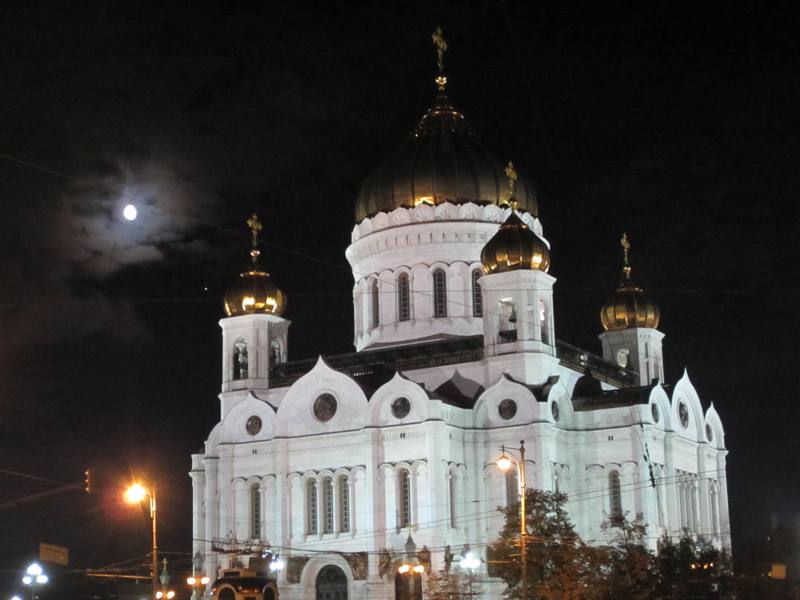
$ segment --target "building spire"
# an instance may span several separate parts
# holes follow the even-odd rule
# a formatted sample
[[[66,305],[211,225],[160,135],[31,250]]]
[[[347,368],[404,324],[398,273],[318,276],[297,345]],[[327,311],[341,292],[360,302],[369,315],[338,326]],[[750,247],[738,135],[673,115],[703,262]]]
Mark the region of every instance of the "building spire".
[[[518,175],[515,169],[513,162],[509,160],[505,169],[505,175],[507,176],[510,190],[509,199],[508,203],[513,210],[517,208],[518,202],[514,195],[516,182],[518,178]]]
[[[444,95],[447,79],[444,73],[444,55],[447,49],[447,43],[443,36],[441,26],[437,26],[436,30],[432,33],[432,39],[435,49],[437,57],[437,64],[438,70],[435,78],[435,82],[438,88],[440,95]]]
[[[258,237],[263,228],[263,227],[256,214],[254,213],[246,222],[251,231],[251,241],[252,247],[250,252],[254,265],[256,264],[261,251],[258,248]]]
[[[624,261],[623,268],[623,282],[627,282],[631,280],[630,279],[631,269],[629,259],[629,253],[631,245],[628,238],[627,234],[623,233],[620,243],[623,250],[623,257]]]

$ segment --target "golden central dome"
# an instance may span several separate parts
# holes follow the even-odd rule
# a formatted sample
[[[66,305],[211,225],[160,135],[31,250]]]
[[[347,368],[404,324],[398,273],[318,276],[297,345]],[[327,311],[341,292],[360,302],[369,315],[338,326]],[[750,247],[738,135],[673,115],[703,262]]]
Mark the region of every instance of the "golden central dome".
[[[251,251],[252,265],[251,269],[240,274],[239,278],[231,285],[224,298],[224,306],[226,314],[230,317],[248,314],[273,314],[281,317],[285,309],[287,301],[285,294],[269,279],[269,274],[259,268],[258,261],[260,254],[258,247],[258,234],[263,228],[255,213],[247,222],[251,230],[252,236],[252,247]]]
[[[657,304],[647,297],[641,288],[635,285],[630,277],[629,253],[630,244],[625,233],[620,241],[624,252],[623,278],[620,285],[601,309],[601,322],[604,330],[609,331],[633,328],[657,328],[660,322],[660,310]]]
[[[475,203],[479,205],[495,204],[504,205],[512,192],[504,176],[505,163],[484,146],[472,132],[462,114],[454,109],[447,97],[441,93],[436,99],[433,107],[427,111],[414,131],[362,184],[356,200],[356,223],[379,212],[389,212],[400,207],[410,208],[424,203],[434,205],[449,202],[456,204]],[[521,209],[537,215],[537,203],[532,183],[521,174],[514,191]]]
[[[540,270],[546,273],[550,265],[550,251],[546,243],[533,232],[516,214],[512,208],[511,214],[481,251],[481,260],[485,274],[499,273],[521,269]]]

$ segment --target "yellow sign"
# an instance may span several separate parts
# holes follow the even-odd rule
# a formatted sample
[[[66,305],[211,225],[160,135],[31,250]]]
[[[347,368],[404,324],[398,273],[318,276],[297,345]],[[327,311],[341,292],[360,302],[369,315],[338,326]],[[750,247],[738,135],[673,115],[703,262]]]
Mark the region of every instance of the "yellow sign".
[[[40,543],[39,554],[40,560],[51,563],[61,565],[68,565],[69,559],[69,552],[68,548],[50,544]]]

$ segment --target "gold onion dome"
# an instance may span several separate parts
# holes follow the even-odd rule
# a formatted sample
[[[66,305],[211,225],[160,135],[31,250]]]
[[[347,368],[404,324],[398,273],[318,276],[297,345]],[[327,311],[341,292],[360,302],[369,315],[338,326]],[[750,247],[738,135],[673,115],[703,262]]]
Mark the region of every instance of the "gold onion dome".
[[[481,260],[485,274],[491,274],[523,269],[548,271],[550,264],[550,251],[545,241],[538,237],[517,215],[515,209],[515,201],[512,197],[510,202],[513,208],[510,215],[495,234],[481,250]]]
[[[657,304],[647,297],[641,288],[636,285],[631,279],[631,268],[629,262],[630,243],[626,234],[623,234],[621,241],[624,256],[623,275],[620,285],[603,307],[600,315],[603,328],[607,331],[621,330],[631,328],[657,328],[660,321],[660,310]]]
[[[400,207],[410,208],[422,204],[437,205],[446,202],[461,204],[470,202],[480,205],[495,204],[504,205],[511,194],[504,176],[504,162],[493,153],[474,135],[462,114],[455,109],[445,94],[446,78],[444,74],[443,56],[446,45],[438,28],[433,37],[438,57],[438,74],[435,80],[438,90],[433,106],[426,112],[412,133],[361,185],[356,201],[355,211],[356,223],[379,212],[389,212]],[[532,184],[526,177],[520,176],[515,193],[521,209],[537,215],[537,201]]]
[[[258,234],[263,227],[254,213],[247,223],[251,230],[252,238],[252,247],[250,252],[252,260],[250,269],[240,274],[226,293],[224,299],[225,311],[228,317],[250,314],[273,314],[281,317],[286,307],[286,295],[270,279],[268,273],[259,267],[258,259],[261,253],[258,247]]]

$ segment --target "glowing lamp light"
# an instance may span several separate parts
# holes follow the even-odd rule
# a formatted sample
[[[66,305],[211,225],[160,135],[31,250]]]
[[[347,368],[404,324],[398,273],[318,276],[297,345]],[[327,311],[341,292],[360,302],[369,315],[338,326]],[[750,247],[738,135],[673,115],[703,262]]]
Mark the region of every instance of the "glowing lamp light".
[[[22,599],[18,596],[14,596],[9,600],[20,600]]]
[[[129,487],[125,492],[123,497],[125,502],[129,504],[136,504],[141,502],[147,496],[147,491],[141,484],[137,483]]]
[[[402,564],[398,569],[399,574],[405,574],[409,572],[410,570],[410,565],[406,564]]]
[[[41,575],[43,571],[42,567],[37,563],[33,563],[27,567],[26,571],[27,575],[33,576],[33,577]]]
[[[422,574],[424,571],[424,566],[422,565],[416,565],[413,567],[413,571],[418,574]]]
[[[210,582],[210,578],[207,576],[203,576],[202,578],[201,576],[200,582],[202,585],[206,585]],[[283,567],[283,563],[281,562],[281,568]]]
[[[242,299],[242,309],[247,311],[248,307],[252,307],[255,306],[256,302],[254,297],[250,296],[247,296]]]
[[[463,559],[459,562],[459,566],[463,569],[468,570],[476,570],[480,566],[481,562],[479,558],[475,557],[472,552],[467,552]]]
[[[197,579],[194,577],[192,576],[187,578],[187,584],[191,586],[193,586],[197,583]]]
[[[286,566],[283,560],[277,557],[271,561],[269,565],[270,571],[274,572],[282,570]]]
[[[124,218],[129,221],[133,221],[137,218],[138,212],[136,208],[133,204],[127,204],[124,208],[122,213]]]
[[[24,577],[23,575],[22,582],[26,585],[31,585],[33,581],[33,579],[31,576],[27,575],[26,575]]]
[[[505,472],[510,469],[512,465],[512,461],[504,454],[498,460],[496,464],[501,471]]]

